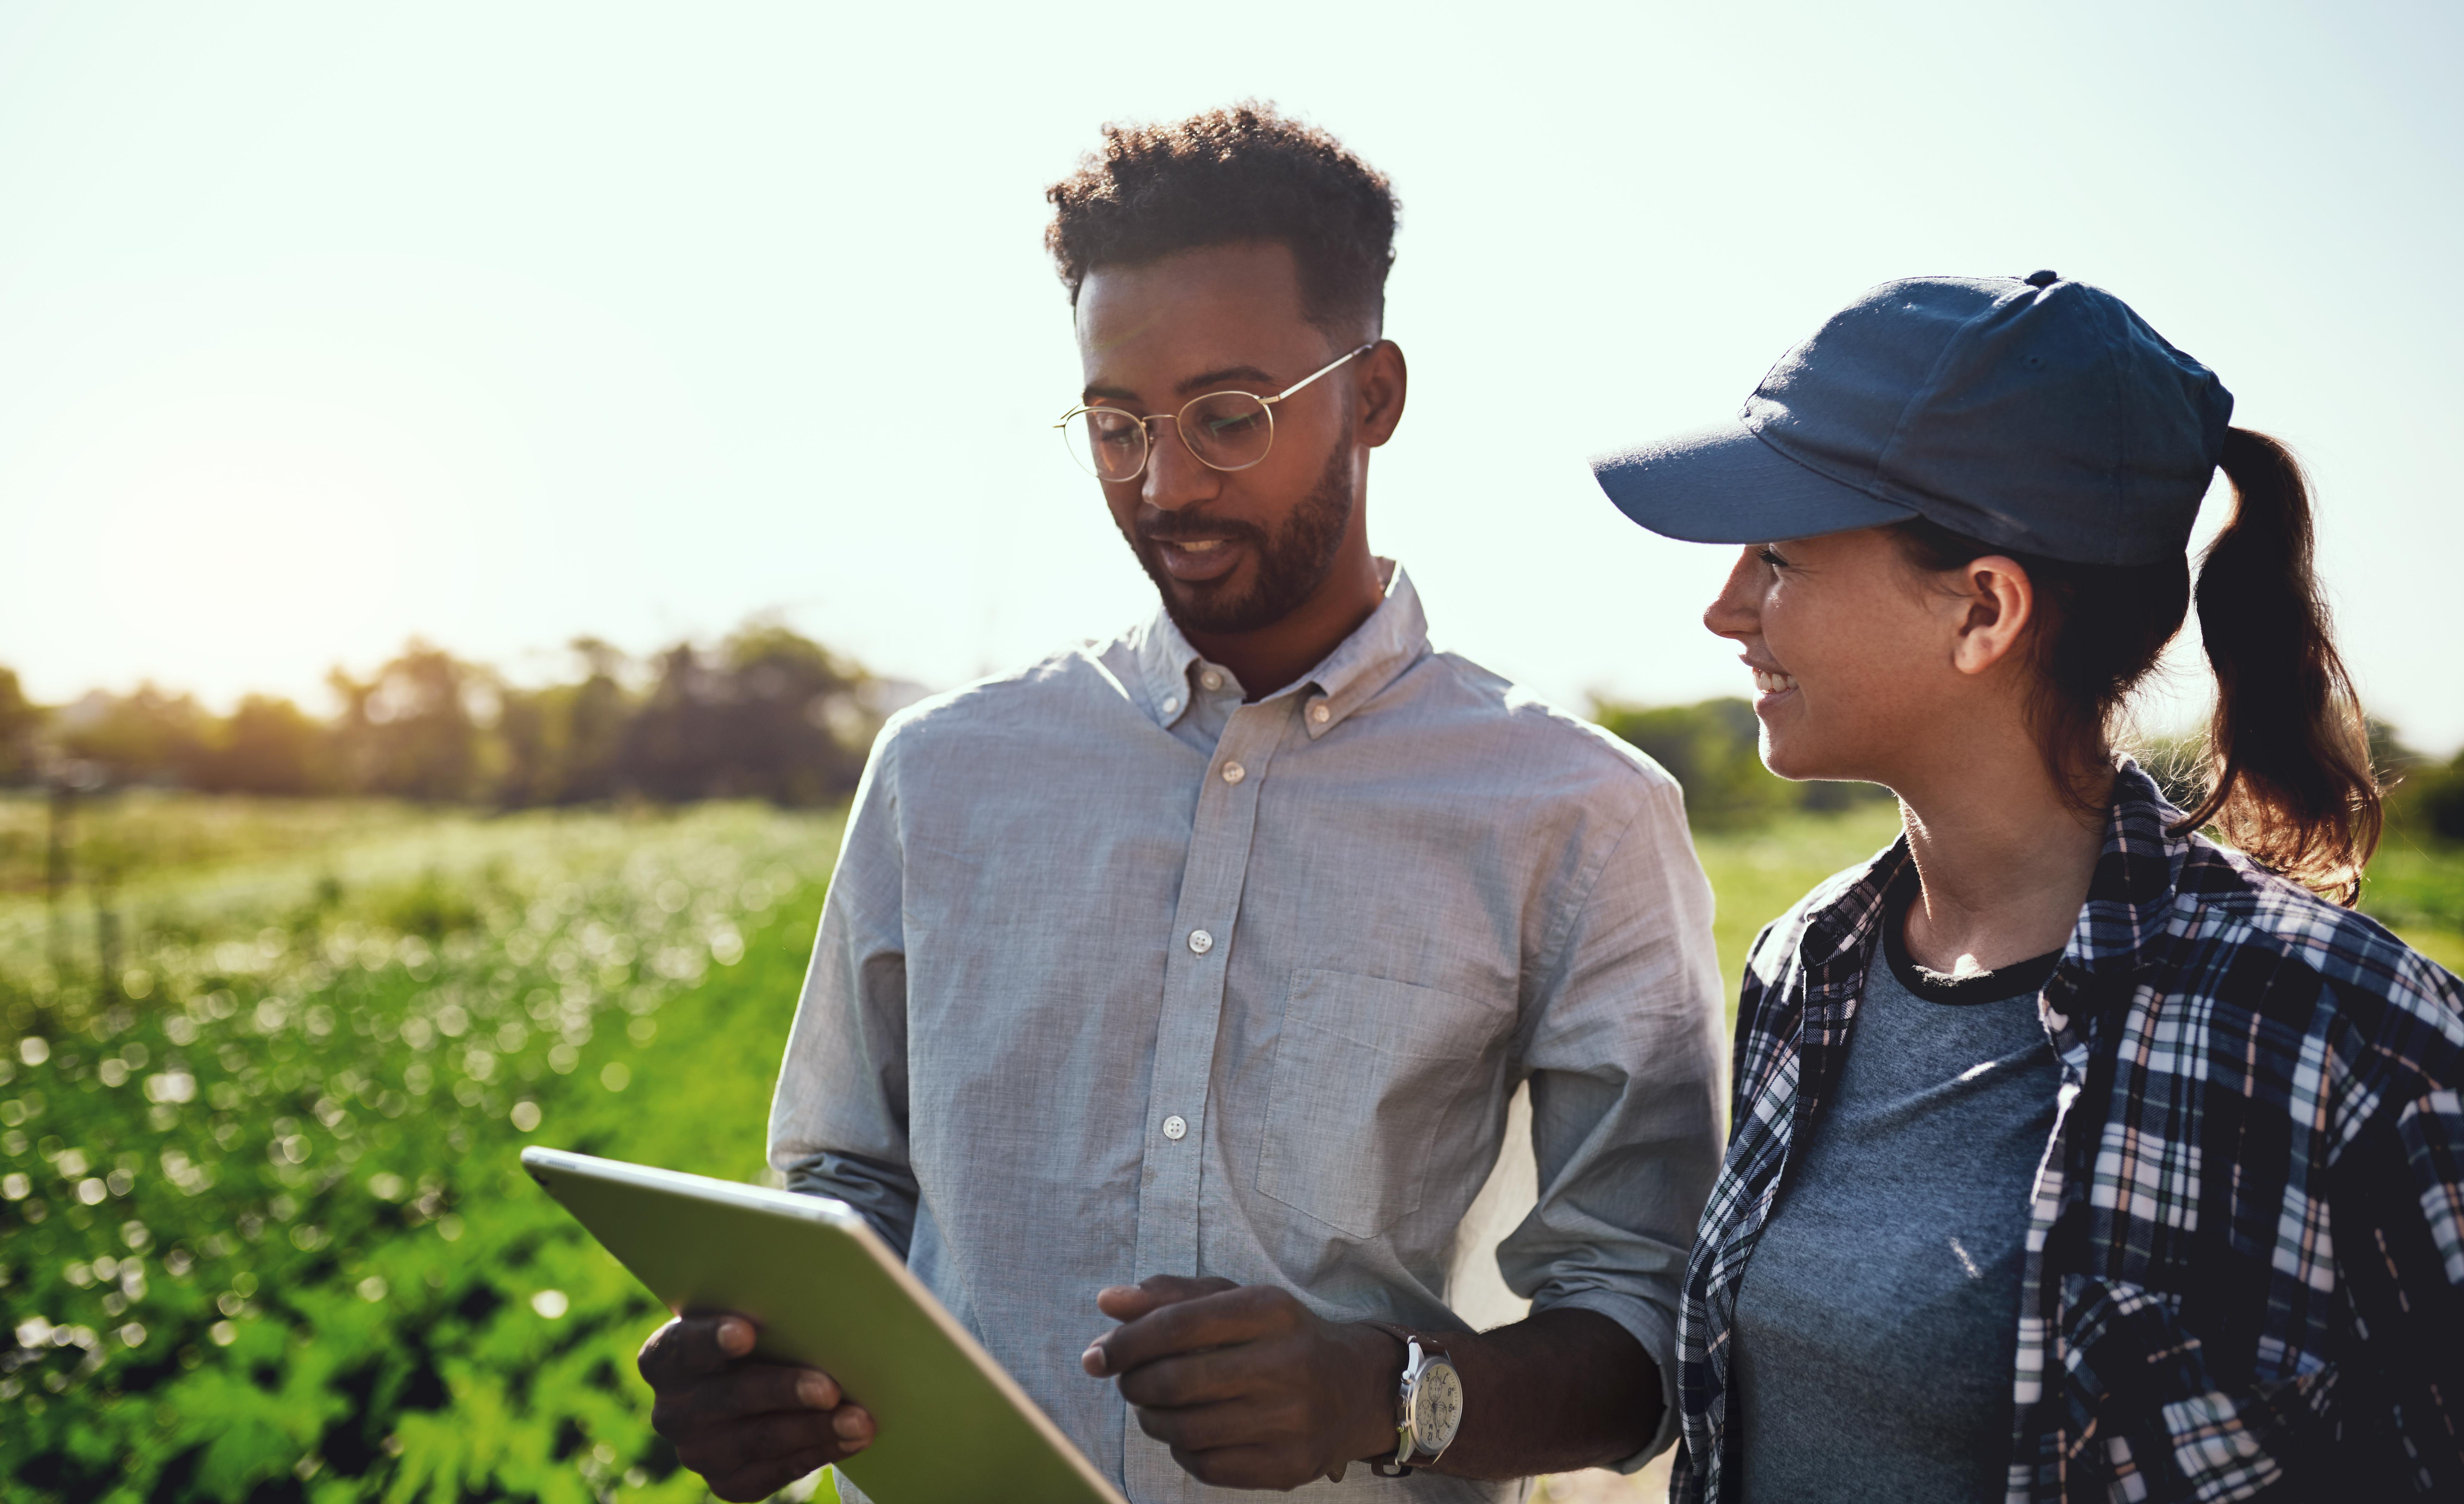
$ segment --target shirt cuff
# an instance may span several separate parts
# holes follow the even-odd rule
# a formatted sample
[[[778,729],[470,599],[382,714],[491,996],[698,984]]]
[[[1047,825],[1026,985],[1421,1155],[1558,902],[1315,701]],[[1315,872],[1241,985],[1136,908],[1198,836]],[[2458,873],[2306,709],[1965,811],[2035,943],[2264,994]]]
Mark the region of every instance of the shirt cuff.
[[[1577,1290],[1534,1305],[1531,1311],[1574,1309],[1595,1311],[1610,1319],[1633,1335],[1656,1365],[1662,1393],[1662,1412],[1658,1428],[1643,1447],[1621,1460],[1605,1465],[1612,1471],[1628,1475],[1638,1471],[1673,1444],[1681,1430],[1673,1317],[1645,1299],[1606,1290]]]

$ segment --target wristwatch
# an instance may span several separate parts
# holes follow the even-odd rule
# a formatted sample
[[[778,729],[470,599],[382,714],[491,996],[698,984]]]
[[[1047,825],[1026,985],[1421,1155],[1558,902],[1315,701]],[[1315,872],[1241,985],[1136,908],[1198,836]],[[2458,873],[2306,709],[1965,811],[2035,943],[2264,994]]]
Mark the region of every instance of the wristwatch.
[[[1463,1382],[1441,1342],[1389,1323],[1366,1322],[1404,1342],[1406,1360],[1398,1382],[1397,1448],[1391,1463],[1381,1459],[1371,1461],[1372,1471],[1380,1476],[1406,1476],[1416,1468],[1433,1465],[1456,1438],[1463,1418]]]

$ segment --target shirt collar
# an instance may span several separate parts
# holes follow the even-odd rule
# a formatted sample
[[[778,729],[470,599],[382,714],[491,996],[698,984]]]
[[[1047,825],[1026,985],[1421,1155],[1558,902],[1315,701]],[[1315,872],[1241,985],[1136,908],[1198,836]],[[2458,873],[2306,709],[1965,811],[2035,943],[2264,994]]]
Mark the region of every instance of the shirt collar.
[[[1308,733],[1313,738],[1324,734],[1389,685],[1428,651],[1427,622],[1415,587],[1398,562],[1381,557],[1375,561],[1386,588],[1383,599],[1373,614],[1310,672],[1265,699],[1301,698]],[[1149,713],[1162,726],[1171,727],[1191,708],[1190,672],[1201,657],[1165,612],[1161,610],[1132,632],[1132,645]]]
[[[2112,970],[2135,965],[2135,958],[2162,929],[2175,902],[2191,847],[2190,836],[2173,833],[2183,817],[2166,798],[2154,780],[2130,758],[2120,758],[2106,834],[2070,951],[2095,971]]]
[[[1132,630],[1131,643],[1147,710],[1161,726],[1172,727],[1190,708],[1189,670],[1200,657],[1165,612],[1158,610],[1155,616]]]

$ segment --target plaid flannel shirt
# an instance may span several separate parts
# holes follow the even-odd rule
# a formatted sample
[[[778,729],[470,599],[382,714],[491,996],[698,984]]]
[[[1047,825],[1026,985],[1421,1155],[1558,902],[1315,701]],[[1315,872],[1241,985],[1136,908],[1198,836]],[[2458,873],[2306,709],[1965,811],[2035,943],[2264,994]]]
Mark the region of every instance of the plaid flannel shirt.
[[[2055,1127],[2035,1178],[2020,1297],[2009,1501],[2464,1496],[2464,985],[2362,916],[2334,906],[2204,839],[2166,834],[2176,815],[2145,774],[2125,761],[2085,906],[2038,1007],[2062,1071]],[[1736,1299],[1796,1137],[1838,1082],[1867,967],[1894,884],[1913,878],[1905,840],[1827,882],[1760,934],[1747,963],[1735,1047],[1732,1141],[1689,1262],[1679,1323],[1683,1445],[1671,1497],[1685,1504],[1740,1497],[1740,1445],[1728,1389]]]

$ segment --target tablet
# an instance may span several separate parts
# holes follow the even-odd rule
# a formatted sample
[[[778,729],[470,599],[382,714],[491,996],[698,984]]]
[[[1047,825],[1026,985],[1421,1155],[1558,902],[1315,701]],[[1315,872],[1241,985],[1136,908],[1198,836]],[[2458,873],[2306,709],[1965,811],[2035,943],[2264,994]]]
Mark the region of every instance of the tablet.
[[[838,1469],[877,1504],[922,1504],[996,1499],[1020,1504],[1127,1504],[1117,1493],[851,1208],[842,1202],[539,1147],[520,1153],[525,1169],[672,1312],[739,1312],[758,1325],[757,1357],[823,1368],[877,1420],[876,1440]]]

